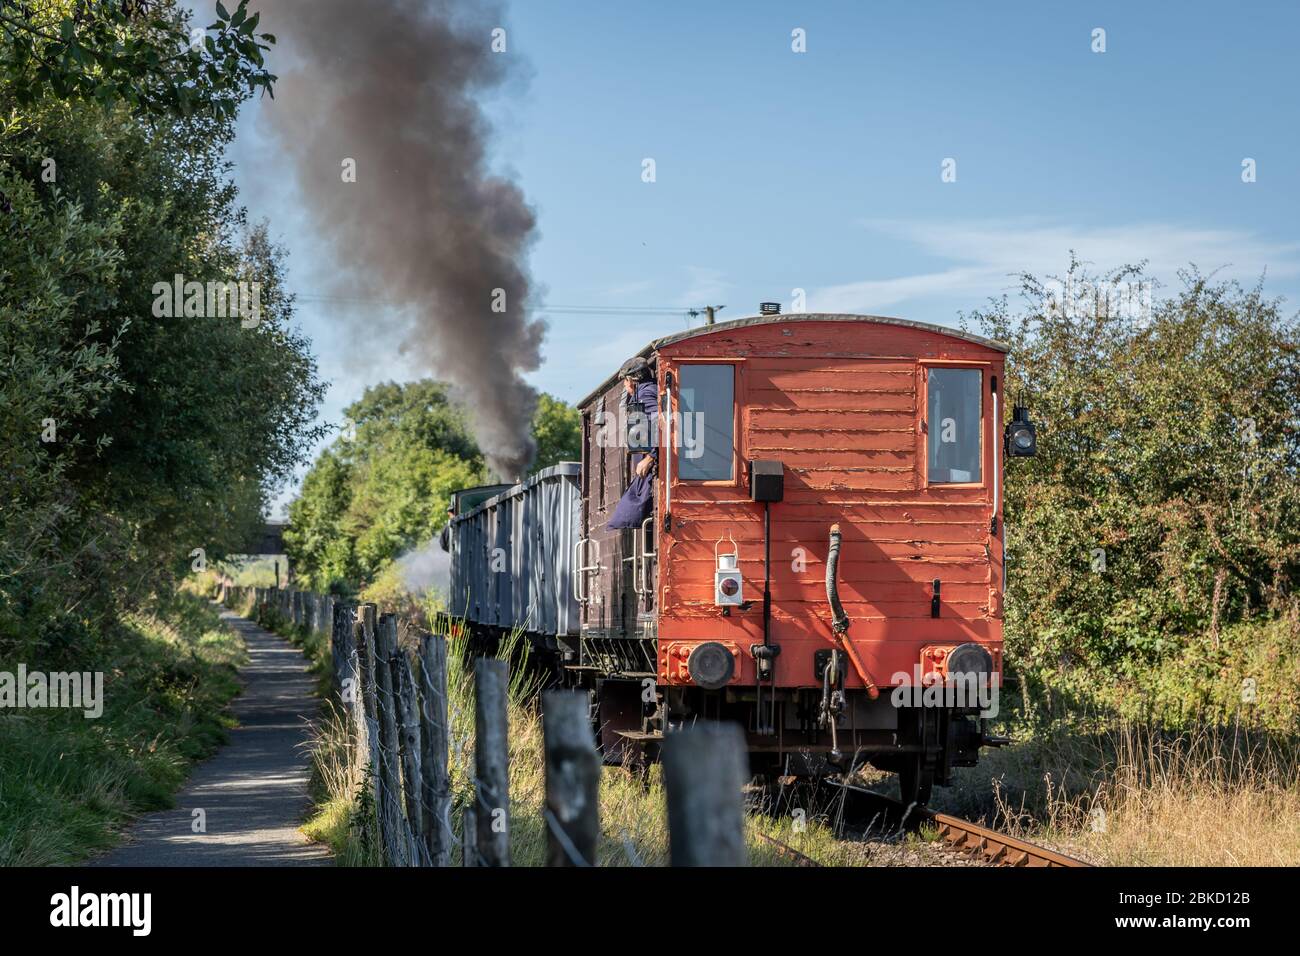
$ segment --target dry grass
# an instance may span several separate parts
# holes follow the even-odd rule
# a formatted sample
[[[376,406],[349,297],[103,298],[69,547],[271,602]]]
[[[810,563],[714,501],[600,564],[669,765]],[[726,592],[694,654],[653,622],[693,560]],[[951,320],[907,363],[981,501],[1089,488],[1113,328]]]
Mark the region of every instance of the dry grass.
[[[1107,732],[1084,735],[1055,734],[992,756],[979,767],[963,773],[960,787],[942,796],[951,812],[989,820],[1002,829],[1102,865],[1171,866],[1300,866],[1300,757],[1295,739],[1237,727],[1201,729],[1175,734],[1144,725],[1124,723]]]
[[[379,865],[373,816],[363,802],[365,769],[350,761],[347,722],[334,710],[318,722],[312,752],[318,810],[303,830],[311,837],[331,845],[342,865]],[[659,766],[652,766],[644,776],[619,767],[605,767],[600,790],[601,839],[596,864],[604,866],[657,866],[667,864],[668,835],[664,791]],[[544,866],[547,836],[541,814],[545,792],[542,733],[536,685],[517,667],[513,669],[509,706],[511,859],[515,866]],[[862,865],[871,855],[871,847],[837,840],[823,820],[752,813],[747,823],[752,862],[756,865],[790,865],[792,861],[759,834],[773,838],[824,865]],[[449,642],[448,694],[451,731],[450,766],[454,806],[453,829],[459,834],[463,808],[471,803],[473,792],[473,669],[466,642],[454,637]],[[522,649],[518,636],[499,650],[501,659],[517,658]],[[461,864],[459,849],[455,851],[453,865]]]
[[[348,716],[331,701],[324,715],[313,724],[313,733],[307,745],[311,756],[313,794],[316,801],[315,811],[302,830],[309,838],[330,845],[337,864],[343,866],[379,866],[381,862],[372,819],[363,801],[367,768],[353,758],[355,742],[349,729]]]
[[[986,752],[978,767],[959,771],[956,787],[935,789],[935,809],[978,820],[1101,865],[1185,866],[1300,865],[1300,746],[1296,738],[1236,726],[1171,733],[1143,724],[1075,714],[1069,722],[1038,730],[1013,747]],[[613,766],[604,770],[600,796],[601,840],[598,865],[664,865],[668,841],[664,792],[658,766],[643,776]],[[308,834],[332,844],[342,863],[377,865],[379,856],[366,808],[358,806],[363,770],[343,763],[345,723],[332,717],[323,723],[314,751],[320,797]],[[826,865],[934,864],[928,856],[895,852],[886,845],[836,840],[834,801],[806,800],[823,808],[798,817],[788,805],[778,813],[754,813],[747,818],[752,859],[756,865],[789,865],[763,833]],[[542,865],[547,841],[540,814],[544,797],[543,746],[535,691],[516,667],[510,702],[511,852],[515,865]],[[472,795],[473,727],[472,663],[463,640],[450,640],[449,692],[453,737],[451,760],[455,830]],[[863,783],[892,792],[892,777],[867,771]],[[517,640],[500,649],[503,659],[523,652]]]
[[[939,809],[991,822],[999,828],[1099,865],[1178,866],[1300,866],[1300,764],[1294,742],[1236,729],[1169,735],[1144,727],[1126,725],[1109,733],[1035,740],[990,756],[979,768],[963,771],[957,788],[935,790]],[[605,767],[600,794],[601,839],[598,866],[666,865],[668,840],[663,784],[657,765],[644,777],[618,767]],[[752,862],[757,865],[790,865],[760,834],[769,835],[824,865],[934,865],[929,857],[873,843],[845,842],[834,837],[834,802],[816,801],[824,805],[821,814],[799,822],[788,806],[779,814],[750,814],[747,822]],[[540,717],[525,694],[515,693],[510,703],[512,860],[516,865],[537,866],[544,862],[547,841],[539,813],[545,796]],[[362,826],[356,796],[361,790],[361,771],[340,761],[345,724],[333,719],[317,745],[314,760],[322,764],[326,795],[308,832],[333,844],[343,863],[378,865],[374,836]],[[459,833],[461,809],[472,795],[473,717],[469,682],[462,675],[454,692],[452,773],[455,798],[454,826]]]

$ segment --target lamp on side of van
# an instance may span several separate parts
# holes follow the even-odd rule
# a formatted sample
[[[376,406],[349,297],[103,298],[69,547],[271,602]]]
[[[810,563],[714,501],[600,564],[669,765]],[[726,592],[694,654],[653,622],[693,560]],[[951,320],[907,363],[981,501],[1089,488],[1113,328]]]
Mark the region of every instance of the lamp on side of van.
[[[1013,420],[1007,425],[1005,435],[1005,450],[1008,457],[1032,457],[1036,455],[1036,426],[1030,421],[1027,406],[1017,404],[1013,410]]]

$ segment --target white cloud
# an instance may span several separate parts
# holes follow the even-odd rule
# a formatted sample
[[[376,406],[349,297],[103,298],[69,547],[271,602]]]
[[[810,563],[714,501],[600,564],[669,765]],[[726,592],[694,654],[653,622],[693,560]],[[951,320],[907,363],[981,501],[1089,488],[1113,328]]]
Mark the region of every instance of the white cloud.
[[[1253,283],[1264,272],[1272,280],[1300,276],[1300,243],[1271,241],[1245,231],[1225,229],[1199,229],[1156,223],[1100,228],[1075,228],[1032,219],[970,222],[908,222],[892,220],[864,220],[862,225],[885,236],[912,244],[927,255],[952,262],[951,266],[923,273],[842,283],[811,291],[809,310],[835,312],[883,312],[896,306],[937,298],[965,298],[974,307],[990,296],[1016,289],[1018,274],[1025,271],[1043,276],[1064,273],[1071,249],[1100,271],[1147,259],[1150,273],[1167,288],[1176,282],[1178,270],[1193,263],[1204,272]]]

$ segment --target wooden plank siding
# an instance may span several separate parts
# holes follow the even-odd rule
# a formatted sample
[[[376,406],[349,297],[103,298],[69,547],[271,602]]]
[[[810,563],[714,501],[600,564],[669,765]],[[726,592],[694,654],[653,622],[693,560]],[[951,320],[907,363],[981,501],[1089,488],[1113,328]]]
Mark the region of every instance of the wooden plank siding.
[[[599,412],[606,414],[605,435],[616,435],[618,418],[625,394],[622,382],[617,382],[584,409],[583,448],[583,535],[587,540],[587,564],[594,564],[599,557],[599,570],[586,577],[583,586],[587,600],[580,605],[583,631],[602,636],[633,637],[641,633],[640,616],[653,613],[654,593],[641,597],[634,592],[632,567],[633,532],[629,530],[609,530],[606,526],[630,478],[629,458],[625,448],[597,440],[601,434]]]
[[[843,533],[838,590],[851,621],[849,635],[878,685],[887,685],[893,672],[910,672],[925,644],[979,640],[1000,658],[1002,553],[999,538],[991,534],[993,471],[1001,466],[1000,423],[993,421],[989,399],[990,377],[1002,378],[1003,353],[996,348],[937,332],[869,321],[833,323],[802,319],[699,334],[664,346],[656,352],[659,383],[691,361],[735,364],[738,407],[734,478],[729,482],[681,482],[673,465],[672,526],[661,542],[657,586],[659,641],[715,639],[741,645],[742,684],[755,679],[748,647],[762,639],[763,506],[749,501],[747,461],[774,458],[785,465],[785,499],[771,508],[773,640],[780,645],[778,685],[813,686],[812,651],[830,646],[830,617],[824,584],[829,527],[838,522]],[[925,375],[931,363],[983,369],[983,481],[973,484],[926,487]],[[724,617],[713,603],[714,544],[720,536],[737,542],[748,609]],[[941,617],[931,618],[932,580],[941,580]],[[656,500],[661,508],[665,492],[662,468]]]

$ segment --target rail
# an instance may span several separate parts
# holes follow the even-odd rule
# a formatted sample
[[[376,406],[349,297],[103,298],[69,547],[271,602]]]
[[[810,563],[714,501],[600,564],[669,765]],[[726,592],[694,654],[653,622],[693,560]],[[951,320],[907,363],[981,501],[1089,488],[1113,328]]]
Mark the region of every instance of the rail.
[[[1059,868],[1064,867],[1091,867],[1087,863],[1046,848],[999,832],[990,828],[946,814],[928,811],[924,814],[938,829],[938,835],[947,845],[958,851],[998,866]]]
[[[901,830],[927,824],[935,828],[939,839],[949,848],[994,866],[1039,868],[1088,867],[1092,865],[1058,852],[964,819],[925,808],[908,807],[893,798],[856,786],[839,783],[838,787],[844,792],[845,799],[854,800],[853,817],[874,819],[880,816],[881,807],[885,810],[884,817]]]

